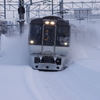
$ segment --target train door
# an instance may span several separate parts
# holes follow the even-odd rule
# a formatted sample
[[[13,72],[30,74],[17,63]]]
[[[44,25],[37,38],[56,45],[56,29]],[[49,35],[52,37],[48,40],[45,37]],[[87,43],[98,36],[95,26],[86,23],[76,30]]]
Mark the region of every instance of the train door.
[[[49,51],[53,53],[54,55],[55,51],[55,47],[56,43],[55,44],[56,40],[56,26],[44,25],[42,35],[42,53],[45,52]]]

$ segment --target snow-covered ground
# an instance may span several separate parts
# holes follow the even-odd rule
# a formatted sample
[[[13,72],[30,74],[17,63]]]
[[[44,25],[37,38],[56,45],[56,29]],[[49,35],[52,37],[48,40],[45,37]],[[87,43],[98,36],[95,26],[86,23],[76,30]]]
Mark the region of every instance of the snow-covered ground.
[[[27,39],[27,30],[25,30],[24,34],[20,37],[21,36],[13,37],[6,37],[2,35],[1,40],[0,61],[0,100],[100,100],[100,30],[99,26],[100,26],[99,20],[95,22],[96,21],[92,21],[88,22],[82,21],[81,24],[78,21],[74,20],[70,20],[71,24],[75,24],[72,27],[71,42],[71,46],[70,46],[66,63],[69,62],[69,66],[65,70],[56,72],[50,72],[34,70],[30,67],[30,58],[28,50]]]

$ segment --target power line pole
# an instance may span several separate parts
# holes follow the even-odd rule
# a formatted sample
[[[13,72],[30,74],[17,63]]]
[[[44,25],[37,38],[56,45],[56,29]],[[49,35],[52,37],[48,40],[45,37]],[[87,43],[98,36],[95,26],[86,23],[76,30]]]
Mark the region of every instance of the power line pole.
[[[30,13],[30,5],[26,5],[26,19],[27,23],[29,23]]]
[[[32,5],[32,0],[30,0],[30,5]]]
[[[19,20],[18,21],[20,25],[20,32],[22,35],[24,24],[25,20],[24,19],[25,10],[24,5],[24,0],[19,0],[19,9],[18,7]]]
[[[6,19],[6,0],[4,0],[4,19]]]
[[[53,0],[52,1],[52,16],[53,14]]]
[[[63,12],[64,14],[63,9],[63,0],[61,0],[60,3],[60,15],[63,19]]]

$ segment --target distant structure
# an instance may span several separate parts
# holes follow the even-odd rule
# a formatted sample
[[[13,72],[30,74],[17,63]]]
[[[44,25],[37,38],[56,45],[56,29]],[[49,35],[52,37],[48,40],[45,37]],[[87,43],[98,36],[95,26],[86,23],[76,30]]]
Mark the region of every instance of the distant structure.
[[[17,17],[17,18],[19,17],[19,19],[24,19],[24,17],[26,21],[29,22],[30,17],[35,17],[33,18],[40,17],[41,17],[49,15],[58,15],[63,18],[63,17],[70,18],[82,18],[80,17],[87,18],[100,18],[100,1],[91,1],[83,2],[85,1],[77,2],[79,1],[75,2],[67,2],[63,0],[59,0],[59,2],[52,0],[40,0],[35,2],[34,0],[4,0],[0,1],[0,17],[1,17],[6,19],[10,17],[9,14],[9,13],[14,16],[10,16],[13,18]],[[18,9],[18,13],[17,14],[17,9]],[[24,10],[23,8],[24,6]],[[25,11],[25,15],[24,13]],[[19,7],[19,10],[18,8]],[[18,14],[19,12],[19,15]]]
[[[78,19],[82,19],[87,18],[92,15],[92,9],[90,8],[81,8],[83,9],[77,8],[79,9],[74,9],[74,17]]]

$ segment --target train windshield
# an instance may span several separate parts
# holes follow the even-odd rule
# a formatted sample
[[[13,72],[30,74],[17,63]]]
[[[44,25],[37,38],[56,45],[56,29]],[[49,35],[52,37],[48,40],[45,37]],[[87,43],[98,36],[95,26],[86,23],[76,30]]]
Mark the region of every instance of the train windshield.
[[[54,44],[55,32],[55,26],[53,26],[45,25],[44,27],[44,31],[43,35],[44,33],[43,41],[43,45],[53,46]]]
[[[30,37],[29,35],[30,40],[33,40],[35,45],[41,45],[42,43],[41,44],[42,38],[42,25],[36,24],[31,24],[30,27]]]
[[[59,25],[55,27],[56,26],[45,25],[44,28],[42,24],[32,24],[34,23],[30,24],[30,34],[29,39],[34,41],[32,41],[32,44],[37,45],[42,45],[43,42],[43,45],[48,46],[53,46],[54,44],[57,46],[68,46],[69,39],[70,35],[69,37],[70,33],[70,26],[68,25]],[[54,42],[55,40],[55,43]]]

